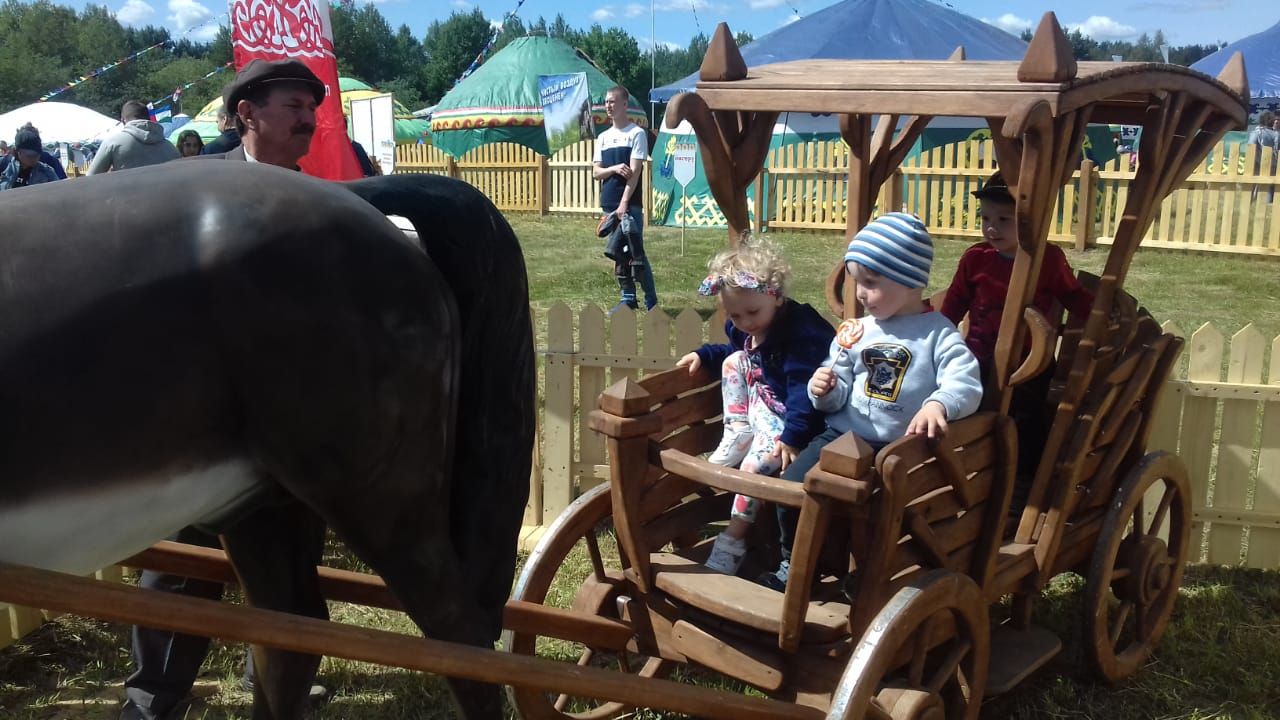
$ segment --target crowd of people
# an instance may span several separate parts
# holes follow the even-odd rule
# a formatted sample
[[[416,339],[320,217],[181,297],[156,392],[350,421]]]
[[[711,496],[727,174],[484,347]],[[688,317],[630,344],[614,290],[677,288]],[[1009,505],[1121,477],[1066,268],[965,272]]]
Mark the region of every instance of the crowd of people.
[[[208,143],[193,129],[180,130],[174,143],[167,138],[165,125],[151,119],[147,105],[134,99],[122,104],[120,118],[121,127],[97,144],[63,144],[57,149],[67,157],[61,158],[49,152],[38,129],[29,122],[17,130],[12,144],[0,139],[0,191],[67,179],[66,165],[87,165],[86,174],[93,175],[201,156],[221,156],[236,149],[242,143],[234,112],[228,112],[225,104],[217,110],[218,136]],[[353,140],[352,149],[365,177],[381,174],[381,169],[376,160],[370,158],[362,146]]]

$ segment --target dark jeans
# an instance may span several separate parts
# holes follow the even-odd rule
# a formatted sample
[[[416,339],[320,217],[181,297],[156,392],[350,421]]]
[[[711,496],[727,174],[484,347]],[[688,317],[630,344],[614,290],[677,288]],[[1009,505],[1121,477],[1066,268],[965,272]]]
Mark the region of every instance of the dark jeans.
[[[803,482],[806,473],[819,463],[821,450],[827,445],[844,434],[828,426],[805,447],[782,474],[780,478],[793,482]],[[799,515],[799,509],[777,504],[776,511],[779,528],[781,552],[783,559],[789,562],[794,541]],[[873,451],[878,452],[885,444],[872,444]]]
[[[645,296],[645,307],[650,310],[658,304],[658,299],[652,269],[645,253],[643,242],[643,208],[632,205],[628,207],[627,213],[631,218],[634,231],[629,250],[630,259],[615,264],[615,276],[619,282],[621,294],[621,302],[633,308],[638,308],[636,284],[638,280]]]
[[[1045,372],[1014,388],[1010,403],[1009,415],[1017,428],[1017,458],[1016,473],[1010,509],[1010,514],[1019,514],[1025,506],[1031,485],[1048,437],[1051,417],[1045,407],[1045,403],[1052,379],[1055,373],[1055,365],[1051,363]]]
[[[136,626],[132,630],[132,654],[137,670],[124,682],[127,700],[139,709],[144,717],[162,717],[180,704],[189,694],[210,646],[211,639]],[[220,601],[224,588],[222,584],[151,571],[143,571],[139,585],[143,588]],[[167,539],[210,548],[221,548],[217,537],[188,526]],[[252,678],[254,672],[251,653],[246,653],[245,678]]]

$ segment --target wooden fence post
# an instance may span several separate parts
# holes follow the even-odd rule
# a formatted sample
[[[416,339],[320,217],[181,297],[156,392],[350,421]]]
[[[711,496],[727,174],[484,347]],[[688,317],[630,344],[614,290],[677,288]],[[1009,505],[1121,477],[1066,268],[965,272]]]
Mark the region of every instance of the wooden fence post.
[[[1078,201],[1078,212],[1076,224],[1075,243],[1075,249],[1079,252],[1096,245],[1095,219],[1096,209],[1096,192],[1098,180],[1096,167],[1093,161],[1086,158],[1081,162]]]
[[[541,524],[548,525],[569,505],[573,498],[574,411],[575,407],[574,386],[574,315],[566,304],[558,302],[548,311],[547,334],[547,348],[545,358],[544,415],[543,428],[544,436],[542,510]]]
[[[456,159],[451,156],[447,156],[446,160],[445,173],[446,176],[457,179],[460,175]]]
[[[551,176],[548,157],[543,155],[539,154],[538,175],[538,191],[539,195],[538,204],[539,214],[544,216],[549,213]]]

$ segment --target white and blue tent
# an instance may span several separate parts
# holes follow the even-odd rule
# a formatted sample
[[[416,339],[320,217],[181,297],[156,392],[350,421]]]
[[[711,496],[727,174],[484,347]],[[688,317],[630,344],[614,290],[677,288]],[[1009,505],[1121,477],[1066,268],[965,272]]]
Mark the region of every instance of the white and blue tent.
[[[1003,30],[931,0],[843,0],[766,34],[739,49],[748,68],[773,63],[807,59],[946,60],[958,46],[964,46],[968,60],[1020,60],[1025,53],[1026,43]],[[696,72],[680,80],[650,91],[650,101],[665,103],[677,92],[694,90],[699,77]]]
[[[963,45],[968,60],[1020,60],[1026,52],[1026,43],[1003,30],[930,0],[844,0],[776,30],[739,49],[748,68],[772,63],[809,59],[945,60]],[[724,218],[711,195],[698,156],[695,179],[682,191],[672,175],[671,151],[682,142],[695,142],[686,122],[679,129],[663,127],[654,150],[654,208],[650,209],[652,223],[723,226]],[[838,121],[834,116],[784,112],[775,125],[771,145],[776,148],[794,142],[839,139]],[[913,149],[912,153],[963,140],[986,124],[969,118],[935,118]],[[695,73],[676,82],[650,91],[650,101],[667,102],[675,93],[694,90],[699,76]]]
[[[1216,78],[1237,51],[1243,54],[1250,93],[1250,114],[1253,119],[1261,111],[1269,109],[1275,111],[1280,109],[1280,22],[1267,29],[1236,41],[1192,64],[1191,68]]]

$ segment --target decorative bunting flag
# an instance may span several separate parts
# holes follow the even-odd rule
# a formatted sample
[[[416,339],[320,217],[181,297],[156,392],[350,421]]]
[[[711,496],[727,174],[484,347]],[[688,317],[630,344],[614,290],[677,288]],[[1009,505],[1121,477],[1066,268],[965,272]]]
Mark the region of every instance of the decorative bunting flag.
[[[64,84],[60,87],[49,92],[39,98],[40,102],[47,101],[84,83],[94,79],[115,68],[132,61],[153,50],[168,45],[176,44],[174,38],[160,42],[131,54],[113,63],[108,64]],[[224,14],[210,19],[200,24],[187,29],[179,37],[183,37],[214,22],[219,22],[228,16]]]
[[[470,75],[481,65],[503,31],[506,23],[512,18],[516,16],[525,0],[518,0],[517,4],[515,9],[504,15],[502,22],[497,25],[488,41],[468,67],[454,83],[455,86]]]

